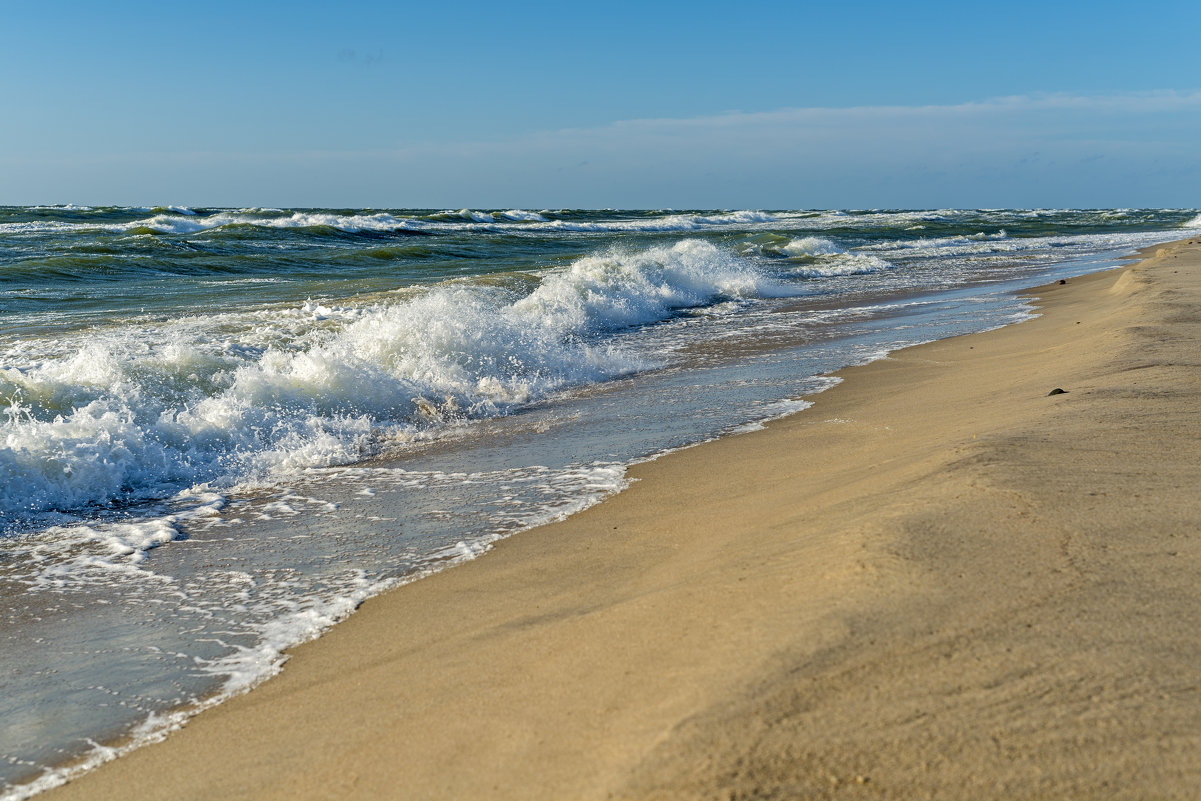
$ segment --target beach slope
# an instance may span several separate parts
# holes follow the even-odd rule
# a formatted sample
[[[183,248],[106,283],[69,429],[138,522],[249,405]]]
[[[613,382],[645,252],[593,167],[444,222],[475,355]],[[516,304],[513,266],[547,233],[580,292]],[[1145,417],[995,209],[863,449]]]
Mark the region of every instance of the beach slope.
[[[679,452],[635,469],[632,488],[566,521],[514,536],[482,558],[372,600],[322,639],[298,648],[279,678],[198,716],[185,728],[48,794],[50,799],[770,799],[1196,798],[1201,779],[1201,245],[1189,241],[1156,249],[1137,265],[1036,290],[1042,316],[1016,326],[911,348],[841,374],[844,383],[811,399],[815,406],[766,429]]]

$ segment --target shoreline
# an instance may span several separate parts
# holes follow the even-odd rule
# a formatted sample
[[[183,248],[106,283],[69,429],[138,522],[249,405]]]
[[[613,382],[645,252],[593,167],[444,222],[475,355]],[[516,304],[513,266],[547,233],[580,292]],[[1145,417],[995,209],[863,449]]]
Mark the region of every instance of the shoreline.
[[[369,600],[360,611],[312,643],[298,647],[280,676],[193,719],[186,728],[50,792],[64,798],[169,797],[669,798],[850,792],[886,797],[1097,795],[1116,767],[1137,771],[1119,791],[1182,798],[1199,769],[1134,757],[1098,735],[1095,723],[1117,720],[1130,688],[1087,654],[1096,644],[1072,627],[1082,611],[1109,620],[1095,602],[1037,616],[1030,599],[1050,604],[1089,582],[1081,564],[1114,568],[1082,520],[1106,526],[1139,512],[1136,522],[1162,539],[1156,509],[1170,508],[1174,531],[1196,530],[1198,511],[1162,496],[1166,489],[1106,483],[1116,471],[1136,480],[1168,470],[1165,449],[1189,471],[1199,459],[1166,440],[1169,428],[1143,408],[1168,400],[1108,393],[1096,378],[1167,373],[1179,384],[1190,342],[1154,362],[1132,348],[1142,329],[1160,326],[1150,295],[1201,293],[1196,245],[1156,247],[1191,265],[1191,288],[1174,286],[1163,257],[1040,289],[1042,317],[992,331],[928,343],[837,374],[848,380],[814,397],[807,412],[633,467],[634,486],[569,519],[503,540],[489,555]],[[1176,714],[1198,720],[1184,654],[1175,655],[1169,687],[1154,686],[1137,697],[1165,691]],[[1079,702],[1046,655],[1063,655],[1099,701]],[[1074,711],[1091,714],[1088,727],[1058,729],[1050,746],[1030,733]],[[1173,763],[1199,752],[1198,737],[1182,725],[1172,731]],[[1067,699],[1048,720],[1020,703],[1057,694]],[[1201,654],[1184,617],[1172,630],[1190,659]],[[1033,634],[1054,627],[1077,647],[1063,653]],[[1088,476],[1065,469],[1064,451],[1095,466]],[[1183,538],[1170,560],[1198,560],[1196,546]],[[1054,746],[1069,743],[1083,756],[1053,762]],[[1129,617],[1117,616],[1125,637],[1140,633]],[[1080,406],[1106,425],[1080,423]],[[1133,415],[1141,426],[1130,432],[1117,423]],[[1137,545],[1115,535],[1115,543],[1138,556]],[[1078,442],[1107,435],[1083,455]],[[1198,431],[1184,418],[1169,433]],[[1122,445],[1122,464],[1105,462]],[[1013,714],[989,717],[998,704]]]

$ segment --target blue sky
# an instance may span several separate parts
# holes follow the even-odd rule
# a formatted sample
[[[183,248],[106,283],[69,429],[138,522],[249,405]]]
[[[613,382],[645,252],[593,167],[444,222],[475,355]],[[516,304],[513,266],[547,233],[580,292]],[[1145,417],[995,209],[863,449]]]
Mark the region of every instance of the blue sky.
[[[1201,4],[1195,2],[1095,3],[718,3],[351,3],[30,3],[0,0],[0,72],[5,78],[0,136],[0,203],[93,203],[385,207],[802,207],[1199,206],[1201,182]]]

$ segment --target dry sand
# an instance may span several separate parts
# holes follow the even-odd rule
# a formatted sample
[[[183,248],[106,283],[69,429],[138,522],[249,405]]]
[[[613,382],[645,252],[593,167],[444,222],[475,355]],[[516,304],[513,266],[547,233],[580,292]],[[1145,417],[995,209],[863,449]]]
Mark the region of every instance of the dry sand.
[[[757,432],[708,444],[638,467],[633,488],[570,520],[515,536],[483,558],[375,599],[322,639],[296,649],[282,676],[195,719],[183,730],[50,793],[49,799],[743,799],[973,799],[1201,798],[1201,246],[1166,246],[1145,263],[1037,290],[1045,315],[1017,326],[912,348],[869,366],[844,371],[845,383],[813,398],[814,408]]]

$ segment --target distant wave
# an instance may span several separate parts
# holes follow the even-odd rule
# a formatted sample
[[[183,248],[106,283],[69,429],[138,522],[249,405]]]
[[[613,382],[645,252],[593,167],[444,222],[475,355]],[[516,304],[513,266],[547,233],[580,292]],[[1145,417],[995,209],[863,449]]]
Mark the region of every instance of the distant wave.
[[[758,211],[737,211],[711,215],[693,215],[673,214],[657,217],[589,221],[555,220],[548,222],[544,227],[555,230],[589,232],[682,232],[722,226],[740,226],[757,223],[770,223],[778,220],[775,215]]]
[[[1077,225],[1081,218],[1092,216],[1099,224],[1136,223],[1151,211],[1127,209],[1086,211],[1036,209],[996,210],[811,210],[770,212],[754,210],[711,212],[639,212],[570,210],[538,211],[519,209],[489,210],[464,209],[429,212],[366,211],[353,213],[321,210],[284,210],[261,208],[207,210],[180,206],[138,207],[89,207],[70,206],[34,207],[50,212],[69,212],[64,219],[29,219],[0,223],[0,234],[67,233],[73,231],[108,231],[116,233],[186,235],[233,226],[252,226],[268,229],[324,229],[348,233],[501,232],[665,233],[731,229],[762,230],[870,231],[876,229],[937,232],[968,224],[1000,227],[1042,225],[1043,232],[1063,215]],[[147,212],[138,219],[110,219],[119,212]],[[1181,224],[1185,228],[1201,227],[1200,215]],[[981,231],[979,238],[1004,238],[1004,234]]]
[[[551,219],[540,213],[517,209],[493,212],[464,209],[454,212],[441,212],[424,218],[396,216],[388,212],[365,214],[296,211],[268,217],[266,210],[225,211],[204,215],[183,207],[161,207],[144,210],[157,212],[150,217],[122,222],[39,220],[0,224],[0,233],[32,233],[101,230],[115,232],[143,232],[184,235],[238,225],[285,229],[328,228],[350,233],[427,230],[504,230],[508,229],[595,232],[685,232],[708,228],[774,222],[778,217],[764,212],[740,211],[706,215],[672,215],[626,219],[584,220]]]
[[[361,231],[387,231],[415,227],[415,221],[410,218],[397,217],[386,212],[350,215],[322,212],[293,212],[280,216],[265,216],[262,210],[221,212],[206,215],[176,209],[155,214],[151,217],[122,222],[69,222],[54,220],[41,220],[10,223],[0,223],[0,233],[29,233],[83,231],[135,232],[142,231],[167,234],[189,234],[236,225],[248,225],[266,228],[331,228],[353,233]]]

